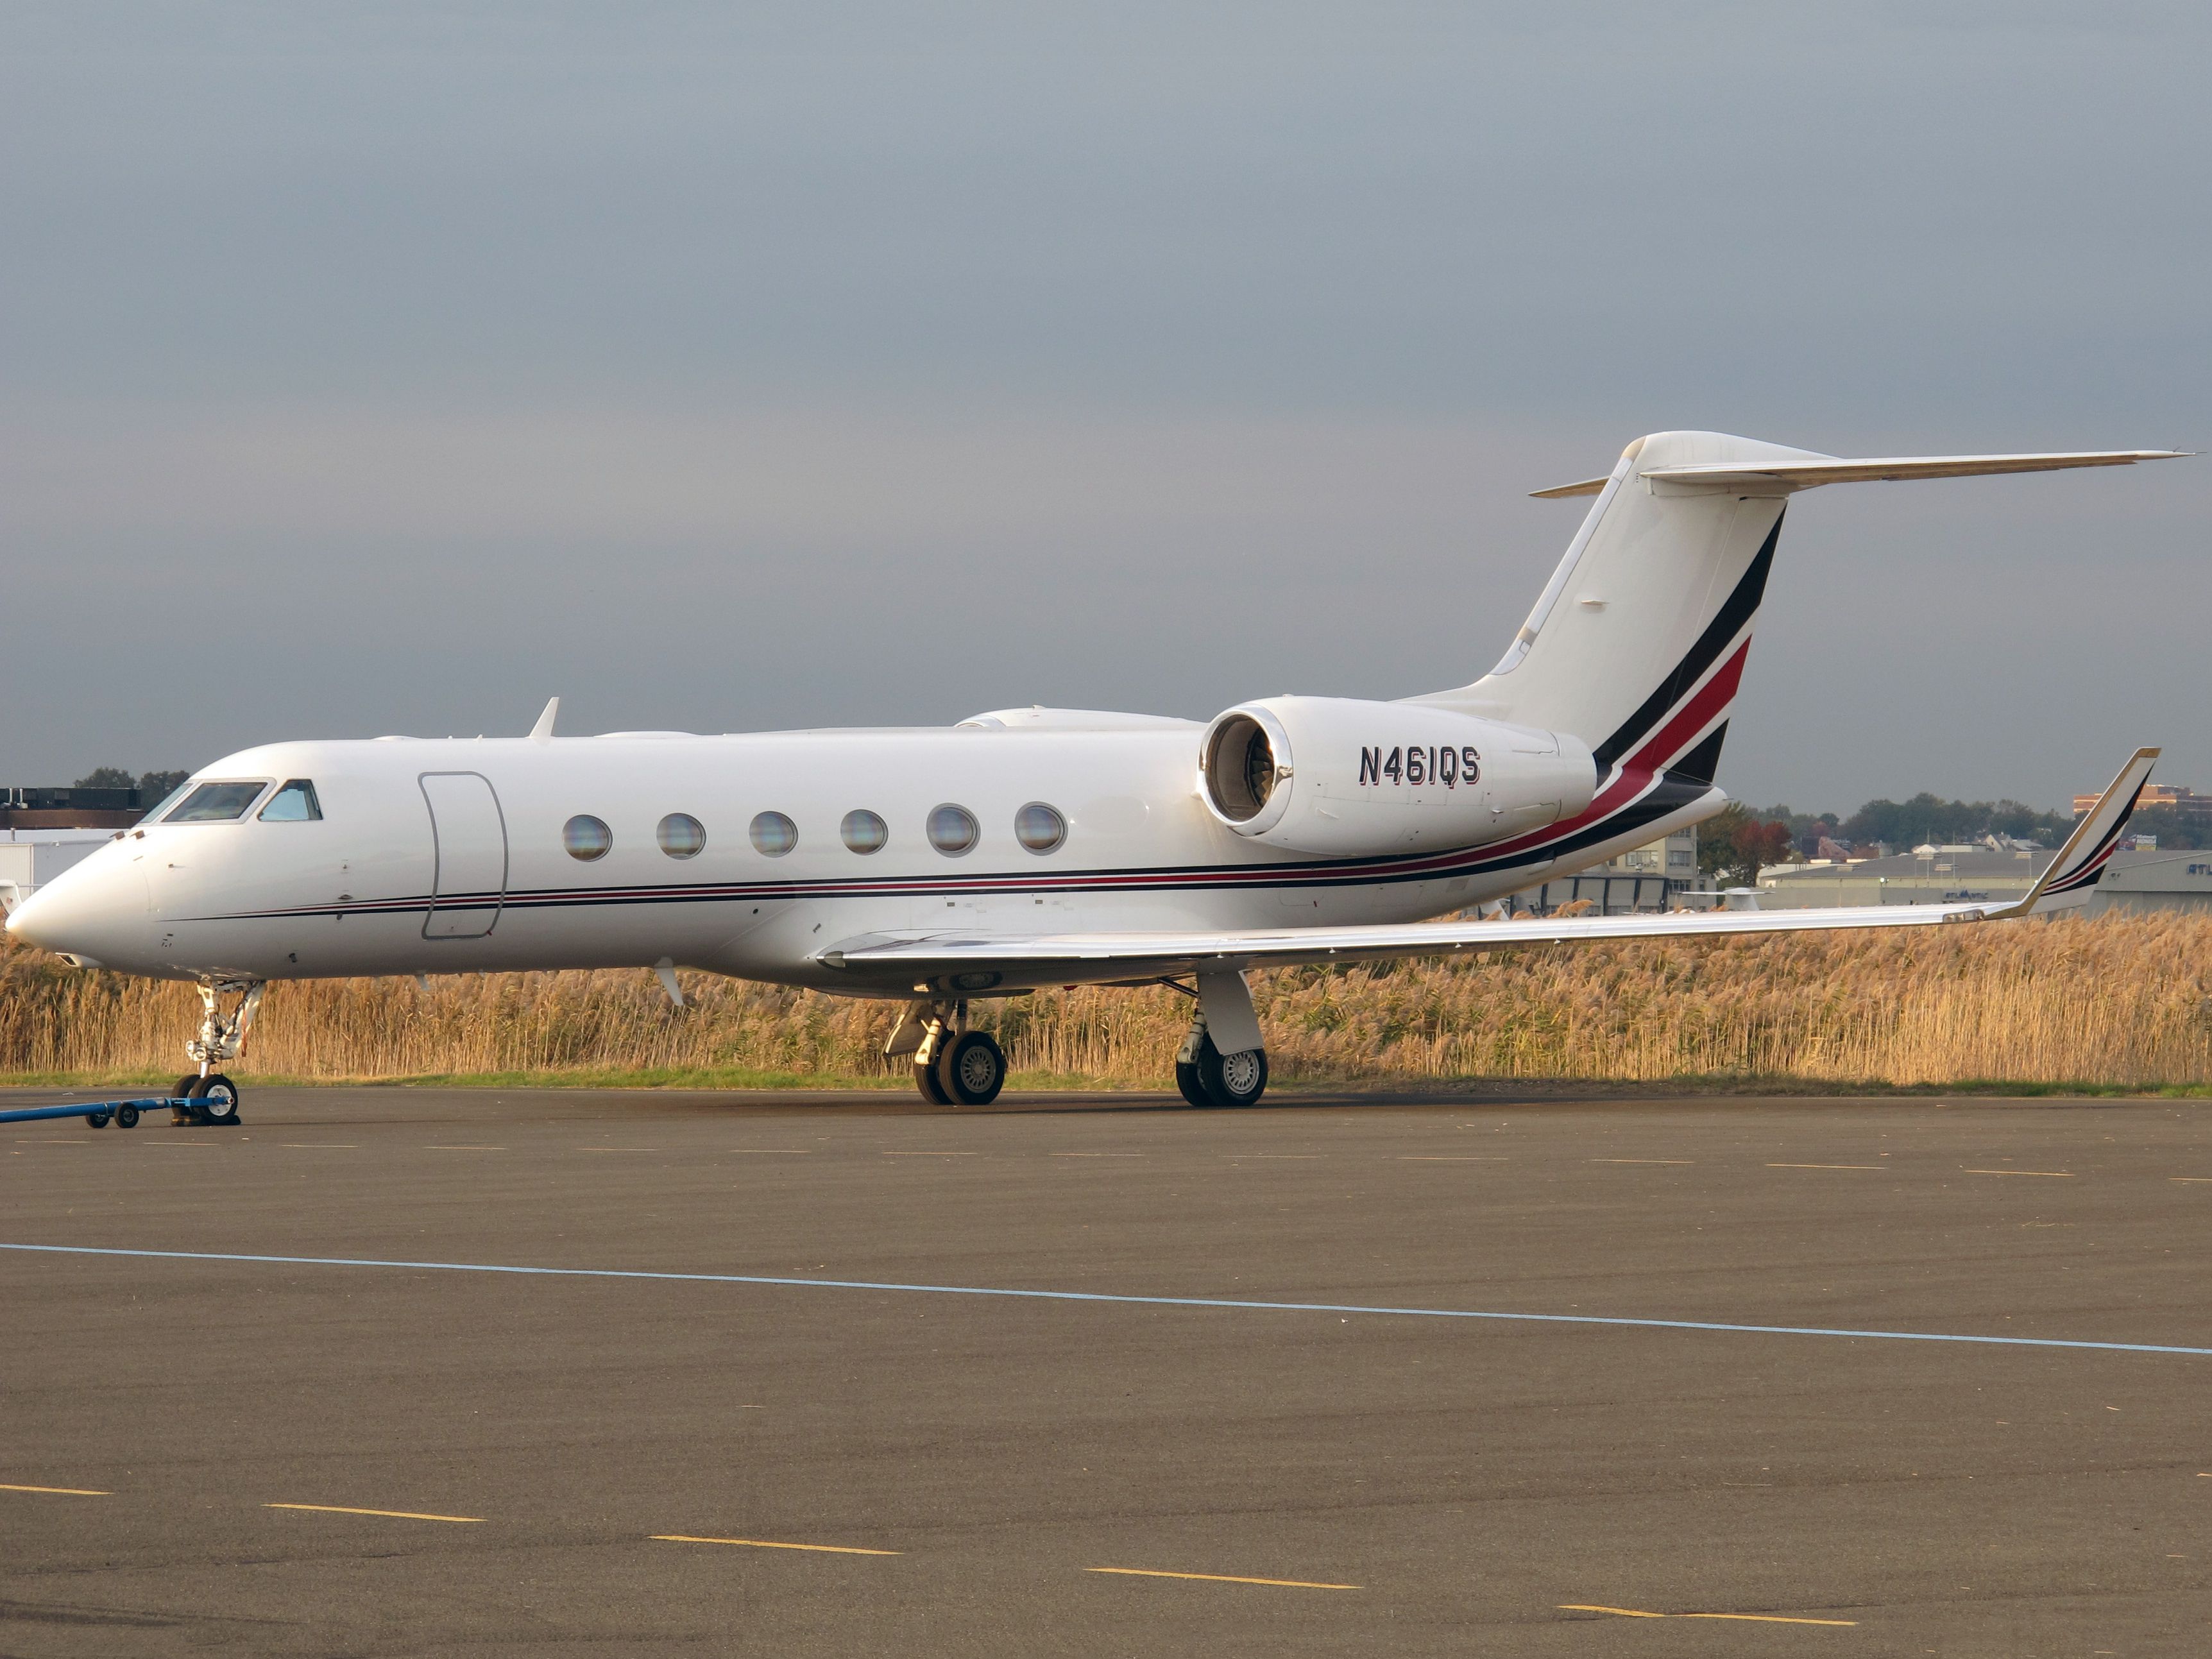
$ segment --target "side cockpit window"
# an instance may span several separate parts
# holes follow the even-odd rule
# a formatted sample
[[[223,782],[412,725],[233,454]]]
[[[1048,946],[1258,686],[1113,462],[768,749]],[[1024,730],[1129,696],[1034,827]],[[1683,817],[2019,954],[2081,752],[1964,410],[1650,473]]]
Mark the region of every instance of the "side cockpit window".
[[[267,786],[261,781],[209,781],[194,787],[180,804],[166,814],[161,822],[170,823],[228,822],[240,819]]]
[[[323,817],[313,781],[295,779],[284,782],[258,815],[264,822],[319,821]]]

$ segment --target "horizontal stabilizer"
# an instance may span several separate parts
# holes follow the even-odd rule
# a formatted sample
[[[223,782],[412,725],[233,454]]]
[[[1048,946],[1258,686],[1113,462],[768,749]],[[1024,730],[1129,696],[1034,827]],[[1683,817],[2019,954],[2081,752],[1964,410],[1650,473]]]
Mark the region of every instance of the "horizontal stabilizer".
[[[1647,480],[1694,486],[1780,485],[1793,491],[1836,483],[1926,479],[2052,471],[2083,467],[2124,465],[2150,460],[2179,458],[2189,453],[2161,450],[1863,459],[1824,459],[1803,461],[1698,465],[1657,468],[1638,474]]]
[[[1558,499],[1598,495],[1610,481],[1610,475],[1530,492],[1531,499]]]
[[[1680,487],[1721,489],[1751,486],[1763,494],[1789,493],[1827,483],[1941,478],[2132,465],[2138,462],[2184,457],[2192,452],[2142,450],[1960,456],[1846,459],[1803,454],[1802,459],[1657,467],[1638,472],[1640,477]],[[1534,499],[1561,499],[1599,495],[1611,480],[1605,476],[1531,492]]]

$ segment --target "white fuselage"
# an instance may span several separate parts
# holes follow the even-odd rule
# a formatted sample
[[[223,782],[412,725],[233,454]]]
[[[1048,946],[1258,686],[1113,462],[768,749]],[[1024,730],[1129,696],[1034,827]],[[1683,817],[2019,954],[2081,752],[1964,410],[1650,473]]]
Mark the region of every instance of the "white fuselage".
[[[827,730],[724,736],[625,734],[586,738],[286,743],[241,751],[200,771],[198,780],[312,781],[322,815],[318,821],[264,821],[268,792],[234,822],[148,824],[124,833],[22,907],[16,933],[100,965],[144,975],[248,980],[672,964],[865,994],[903,994],[819,960],[847,940],[952,931],[1011,935],[1093,931],[1295,927],[1413,921],[1460,908],[1603,860],[1711,811],[1717,799],[1655,801],[1644,812],[1601,814],[1571,847],[1534,835],[1471,848],[1410,848],[1356,859],[1313,857],[1266,846],[1218,823],[1197,793],[1198,722],[1090,716],[1078,726]],[[931,812],[948,802],[968,809],[981,832],[969,851],[946,855],[925,834]],[[1038,801],[1055,808],[1066,825],[1061,845],[1037,854],[1016,839],[1016,814]],[[796,845],[777,856],[757,850],[748,828],[762,812],[782,813],[797,829]],[[878,851],[848,850],[840,823],[855,808],[879,814],[889,832]],[[672,813],[704,826],[704,847],[688,858],[662,851],[656,828]],[[564,826],[583,814],[612,832],[605,854],[582,861],[564,843]],[[437,803],[484,801],[474,816]]]

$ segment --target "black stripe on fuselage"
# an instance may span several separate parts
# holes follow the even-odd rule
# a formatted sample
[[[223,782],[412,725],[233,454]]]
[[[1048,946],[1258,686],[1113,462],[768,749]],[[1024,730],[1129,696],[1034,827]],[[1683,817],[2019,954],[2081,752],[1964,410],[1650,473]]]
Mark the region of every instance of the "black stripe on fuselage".
[[[1547,866],[1570,853],[1617,839],[1680,810],[1707,792],[1709,782],[1680,777],[1670,769],[1642,795],[1599,820],[1552,841],[1511,854],[1484,858],[1480,848],[1288,866],[1164,866],[1075,872],[1048,878],[1005,875],[953,880],[935,877],[702,884],[692,886],[533,890],[440,896],[434,907],[443,911],[517,910],[697,902],[782,902],[799,898],[884,897],[1273,889],[1312,889],[1394,885]],[[404,898],[249,913],[198,920],[254,920],[425,912],[434,905],[429,895]]]
[[[1601,776],[1644,740],[1708,672],[1759,608],[1784,520],[1779,514],[1772,528],[1725,603],[1677,666],[1627,720],[1595,750],[1595,757]]]

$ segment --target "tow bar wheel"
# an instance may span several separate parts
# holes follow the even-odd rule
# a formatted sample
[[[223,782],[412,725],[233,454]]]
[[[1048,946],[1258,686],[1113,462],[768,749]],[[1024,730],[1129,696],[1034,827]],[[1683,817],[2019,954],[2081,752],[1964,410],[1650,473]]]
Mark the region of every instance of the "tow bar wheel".
[[[234,1084],[223,1074],[216,1073],[193,1080],[191,1094],[197,1112],[206,1124],[219,1127],[235,1127],[239,1122],[239,1092]]]

